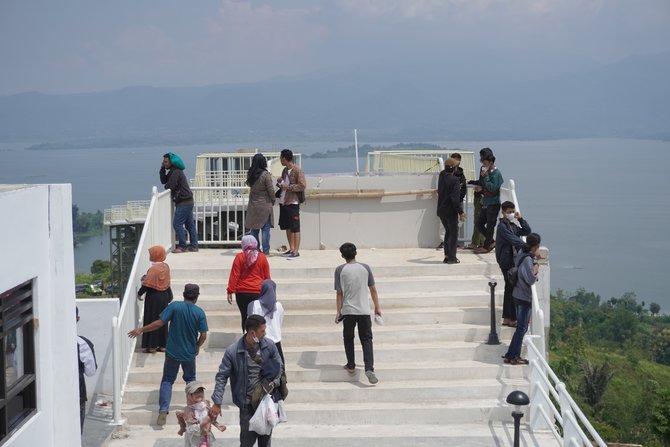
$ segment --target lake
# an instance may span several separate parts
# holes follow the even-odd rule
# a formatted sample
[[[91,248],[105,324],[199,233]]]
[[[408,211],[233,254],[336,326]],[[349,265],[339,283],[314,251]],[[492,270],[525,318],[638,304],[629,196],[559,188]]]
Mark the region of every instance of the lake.
[[[666,167],[670,165],[670,142],[626,139],[577,139],[572,140],[522,141],[445,141],[431,142],[445,147],[478,152],[481,147],[491,147],[496,154],[498,167],[505,179],[515,179],[521,211],[535,232],[540,233],[551,254],[552,290],[561,289],[573,291],[580,287],[600,294],[603,300],[620,296],[626,292],[635,292],[639,301],[658,302],[666,313],[670,310],[670,295],[665,288],[664,277],[670,270],[666,265],[670,249],[670,234],[665,227],[670,219],[670,203],[665,190],[667,180]],[[239,147],[255,147],[269,151],[287,147],[305,154],[348,146],[352,142],[328,142],[285,144],[250,142],[243,144],[200,145],[169,148],[162,147],[54,150],[24,150],[33,143],[0,143],[0,183],[72,183],[73,201],[83,212],[100,210],[131,200],[148,200],[153,185],[159,185],[158,174],[163,153],[170,151],[178,153],[187,163],[187,177],[191,177],[197,153],[235,150]],[[75,249],[76,271],[87,271],[94,258],[109,259],[109,244],[106,236],[87,240]],[[354,159],[305,159],[302,167],[309,173],[354,172]],[[397,142],[359,142],[388,146]]]

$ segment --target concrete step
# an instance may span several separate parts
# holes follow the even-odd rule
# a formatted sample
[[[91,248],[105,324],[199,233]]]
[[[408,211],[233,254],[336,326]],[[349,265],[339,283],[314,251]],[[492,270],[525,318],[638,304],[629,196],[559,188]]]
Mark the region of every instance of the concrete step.
[[[432,424],[449,425],[467,423],[486,423],[490,421],[513,421],[508,407],[500,407],[496,395],[490,398],[457,400],[449,402],[425,402],[421,401],[359,402],[354,405],[350,402],[324,402],[292,403],[287,399],[286,408],[288,417],[292,424],[301,425],[316,425],[326,423],[336,425],[370,424],[385,425],[408,424]],[[134,404],[124,403],[122,413],[130,425],[154,424],[158,411],[158,405]],[[239,415],[237,407],[231,406],[222,407],[222,417],[218,418],[224,424],[239,423]],[[172,404],[167,424],[176,425],[174,411],[181,408],[181,404]]]
[[[374,345],[384,344],[422,342],[428,338],[434,342],[440,344],[452,341],[483,342],[487,341],[490,331],[486,326],[466,324],[426,324],[400,325],[390,322],[380,326],[373,326]],[[290,327],[282,330],[282,346],[300,346],[304,344],[309,344],[313,346],[324,346],[339,342],[342,338],[342,326],[333,323],[331,327],[318,326],[308,327]],[[235,332],[210,330],[207,337],[207,347],[212,348],[226,348],[240,337],[237,327],[228,329]],[[503,327],[499,335],[506,339],[511,339],[515,328]]]
[[[490,292],[487,278],[481,275],[456,275],[452,276],[431,276],[409,277],[396,276],[392,277],[375,277],[375,284],[380,295],[392,292],[396,293],[405,292],[409,296],[418,292],[451,291],[469,291]],[[289,294],[294,295],[323,293],[330,293],[334,295],[334,279],[294,277],[296,278],[279,279],[275,280],[277,287],[277,293],[279,297]],[[227,278],[199,281],[201,295],[226,297]],[[172,277],[171,285],[176,292],[183,291],[184,284],[193,280],[184,278],[180,280]]]
[[[460,307],[434,309],[430,308],[411,309],[411,313],[406,309],[391,308],[382,310],[385,324],[405,325],[416,324],[469,324],[488,325],[490,320],[490,312],[488,307],[478,306],[466,308]],[[334,322],[334,299],[329,309],[285,309],[285,316],[283,322],[283,329],[332,326]],[[221,330],[227,328],[237,328],[240,324],[240,315],[237,306],[229,306],[224,310],[211,310],[206,312],[208,325],[211,330]]]
[[[479,307],[490,305],[490,291],[472,290],[457,291],[439,289],[425,292],[412,292],[390,291],[378,296],[383,310],[399,308],[397,309],[464,307],[472,306]],[[286,310],[324,310],[333,311],[335,307],[335,294],[334,289],[318,293],[298,294],[278,293],[278,299],[284,306]],[[196,304],[206,311],[217,310],[237,309],[236,302],[229,306],[225,293],[216,295],[201,294]],[[502,305],[502,290],[496,289],[496,305],[499,309]]]
[[[492,364],[471,360],[452,360],[435,359],[429,361],[405,362],[395,363],[375,362],[375,370],[378,377],[398,381],[418,381],[439,379],[443,380],[484,379],[494,377],[501,379],[524,379],[525,368],[500,364]],[[286,367],[289,384],[305,382],[319,382],[325,384],[332,382],[357,382],[366,380],[359,366],[354,377],[349,377],[340,365],[317,365],[310,367],[304,367],[289,363]],[[137,385],[144,384],[150,384],[157,388],[162,376],[162,357],[160,362],[153,362],[142,367],[133,367],[129,373],[129,383]],[[216,357],[207,362],[198,361],[197,370],[198,377],[203,380],[212,380],[218,370],[222,358]],[[362,359],[362,352],[357,352],[357,357]]]
[[[376,371],[380,382],[375,386],[368,385],[365,375],[359,369],[360,379],[329,383],[292,381],[289,388],[289,399],[291,403],[331,402],[335,403],[386,402],[408,401],[439,402],[470,399],[483,399],[500,394],[506,396],[510,392],[526,386],[522,379],[501,381],[492,378],[455,380],[447,377],[443,379],[400,381],[393,377],[394,380],[385,380],[381,372]],[[126,387],[127,398],[123,401],[128,404],[157,404],[159,392],[157,384],[133,384]],[[172,401],[176,405],[185,405],[185,391],[180,384],[173,387]],[[206,376],[200,374],[201,381],[208,391],[208,397],[214,388],[214,375]],[[232,404],[229,387],[224,396],[224,404]]]
[[[296,425],[289,422],[280,424],[273,431],[272,439],[279,445],[286,447],[339,447],[350,445],[362,444],[368,447],[405,447],[409,446],[424,447],[462,446],[475,447],[509,447],[513,446],[514,432],[513,423],[463,424],[451,426],[424,424],[380,425]],[[127,427],[121,432],[123,436],[119,439],[113,439],[108,442],[107,446],[140,447],[151,445],[163,447],[183,447],[183,439],[176,434],[177,428],[172,426],[162,428],[136,425]],[[560,445],[550,432],[530,432],[524,417],[521,424],[520,444],[527,447],[552,446]],[[216,432],[217,444],[224,445],[235,443],[239,432],[239,425],[228,424],[226,431],[222,433]]]

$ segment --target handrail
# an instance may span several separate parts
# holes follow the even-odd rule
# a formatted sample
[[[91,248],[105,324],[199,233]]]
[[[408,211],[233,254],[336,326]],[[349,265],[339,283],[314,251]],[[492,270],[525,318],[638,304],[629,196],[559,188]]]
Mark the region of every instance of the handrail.
[[[114,363],[113,418],[112,425],[122,425],[121,412],[123,393],[130,369],[132,356],[135,348],[136,340],[128,338],[126,334],[140,323],[141,306],[135,298],[141,281],[141,277],[151,264],[148,253],[148,248],[154,245],[162,245],[167,249],[171,248],[172,234],[171,224],[172,220],[172,203],[169,189],[158,194],[156,186],[152,190],[152,197],[127,284],[122,300],[118,315],[112,319],[112,335]]]

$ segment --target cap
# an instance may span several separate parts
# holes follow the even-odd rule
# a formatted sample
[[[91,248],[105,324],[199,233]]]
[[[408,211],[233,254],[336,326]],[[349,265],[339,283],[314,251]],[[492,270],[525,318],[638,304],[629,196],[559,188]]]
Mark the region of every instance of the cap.
[[[204,391],[205,387],[201,384],[203,383],[197,381],[194,381],[190,382],[186,385],[185,390],[186,394],[192,394],[196,392],[200,389],[202,388]]]
[[[197,298],[199,295],[199,286],[196,284],[192,284],[188,283],[190,284],[185,284],[184,289],[183,296],[190,299]]]

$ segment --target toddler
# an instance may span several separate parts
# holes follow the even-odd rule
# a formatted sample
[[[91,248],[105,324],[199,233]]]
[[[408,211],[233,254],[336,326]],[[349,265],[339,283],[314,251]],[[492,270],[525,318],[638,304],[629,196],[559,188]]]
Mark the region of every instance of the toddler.
[[[180,411],[176,411],[176,416],[179,422],[180,428],[177,434],[185,436],[185,447],[211,447],[215,439],[211,431],[212,424],[221,431],[226,430],[226,426],[217,422],[216,419],[211,420],[209,413],[211,406],[210,402],[205,399],[204,392],[205,388],[200,382],[194,381],[186,384],[187,405]]]

